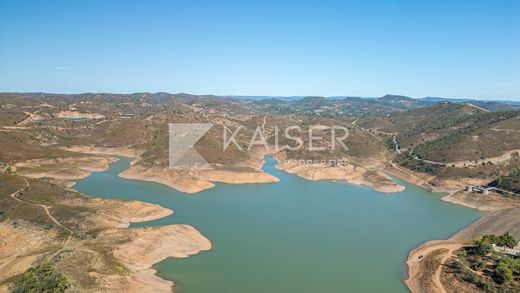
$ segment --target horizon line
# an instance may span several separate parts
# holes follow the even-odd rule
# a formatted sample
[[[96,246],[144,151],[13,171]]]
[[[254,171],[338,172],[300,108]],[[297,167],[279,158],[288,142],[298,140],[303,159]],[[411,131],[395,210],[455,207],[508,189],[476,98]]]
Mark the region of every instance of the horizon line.
[[[174,93],[166,91],[154,91],[118,92],[113,92],[101,91],[97,92],[93,91],[75,92],[57,92],[35,91],[0,91],[0,94],[36,94],[59,95],[71,95],[94,94],[109,94],[122,95],[145,94],[160,94],[162,93],[172,95],[178,95],[183,94],[195,96],[211,96],[220,97],[243,98],[254,97],[279,98],[299,98],[312,97],[335,98],[361,98],[374,99],[389,96],[400,96],[419,100],[429,98],[451,100],[459,100],[463,101],[468,100],[489,102],[490,101],[515,102],[520,102],[520,98],[486,98],[456,97],[446,97],[435,95],[431,95],[416,97],[403,94],[396,94],[388,93],[381,96],[374,96],[366,95],[368,96],[354,95],[278,95],[246,94],[196,94],[185,92],[178,92]]]

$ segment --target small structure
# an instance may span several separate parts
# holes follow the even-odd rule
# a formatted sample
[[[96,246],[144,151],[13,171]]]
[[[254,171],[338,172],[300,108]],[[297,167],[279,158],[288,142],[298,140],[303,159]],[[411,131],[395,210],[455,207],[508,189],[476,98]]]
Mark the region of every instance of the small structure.
[[[490,191],[491,191],[497,188],[495,188],[486,186],[476,185],[469,185],[471,186],[467,186],[466,191],[469,192],[474,192],[481,193],[484,195],[488,195]]]
[[[130,119],[135,118],[136,115],[131,113],[119,113],[120,116],[118,117],[121,119]]]
[[[516,249],[518,248],[518,245],[513,248],[503,247],[505,246],[499,246],[495,244],[492,244],[494,251],[500,252],[512,257],[516,257],[516,256],[520,255],[520,249]]]
[[[499,194],[516,196],[520,196],[520,194],[515,193],[511,191],[506,190],[495,187],[487,186],[475,185],[471,185],[466,187],[466,191],[468,192],[472,192],[481,193],[484,195],[488,195],[491,191],[495,192]]]

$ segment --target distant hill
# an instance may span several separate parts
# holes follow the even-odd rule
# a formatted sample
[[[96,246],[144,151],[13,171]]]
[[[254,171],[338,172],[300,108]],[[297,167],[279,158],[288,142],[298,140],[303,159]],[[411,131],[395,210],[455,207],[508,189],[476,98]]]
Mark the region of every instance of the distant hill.
[[[406,96],[396,95],[386,95],[384,96],[376,99],[377,102],[382,104],[387,105],[390,107],[404,109],[413,109],[417,108],[430,106],[431,104],[430,102],[414,99]]]
[[[477,100],[469,98],[465,99],[437,97],[433,97],[413,98],[401,95],[388,94],[382,97],[337,96],[322,97],[326,99],[336,101],[346,101],[352,103],[361,104],[370,103],[375,101],[381,104],[385,104],[391,108],[410,109],[428,106],[437,103],[451,102],[452,103],[470,103],[488,110],[492,111],[515,110],[520,109],[520,101],[508,101],[488,99],[489,100]],[[68,94],[37,92],[15,92],[11,93],[0,93],[1,95],[10,94],[38,99],[52,97],[68,98],[95,97],[103,96],[108,97],[115,97],[120,96],[141,98],[144,97],[163,102],[173,98],[182,100],[189,99],[196,97],[208,97],[226,99],[257,101],[268,100],[279,100],[287,102],[293,102],[307,98],[309,96],[270,96],[238,95],[195,95],[184,93],[176,93],[158,92],[154,93],[146,92],[139,92],[127,94],[101,93],[90,93]]]
[[[359,126],[381,134],[385,134],[389,146],[396,147],[392,142],[394,134],[402,153],[400,162],[407,162],[408,167],[412,167],[413,163],[424,171],[430,172],[444,164],[448,165],[453,162],[467,161],[469,165],[478,162],[487,163],[489,159],[504,155],[508,152],[520,149],[520,111],[489,111],[470,104],[447,102],[424,108],[420,108],[408,111],[394,113],[384,116],[375,116],[363,118],[358,121]],[[418,163],[412,158],[418,158],[424,161]],[[433,164],[425,161],[435,162],[439,164]]]
[[[516,104],[512,104],[516,102],[504,102],[488,101],[490,102],[482,101],[473,101],[468,103],[482,108],[491,111],[497,111],[516,110],[520,110],[520,103]]]
[[[434,103],[448,102],[455,103],[469,103],[477,105],[483,105],[483,107],[487,109],[492,110],[493,107],[497,107],[497,105],[503,105],[500,107],[515,106],[520,106],[520,101],[495,100],[491,99],[483,100],[477,100],[468,98],[466,99],[447,98],[437,97],[424,97],[417,100]],[[505,110],[504,108],[501,110]],[[510,109],[512,108],[507,108]]]
[[[261,110],[270,112],[274,114],[291,114],[302,113],[325,117],[363,116],[368,115],[379,115],[388,114],[397,111],[403,111],[433,105],[430,103],[421,101],[404,96],[392,95],[388,95],[378,98],[346,97],[337,97],[332,98],[324,97],[310,96],[295,100],[283,100],[276,98],[265,99],[253,102],[256,106],[261,106]]]
[[[425,97],[417,99],[420,100],[433,103],[445,102],[458,103],[466,103],[472,101],[474,101],[474,99],[458,99],[452,98],[434,97]]]
[[[251,100],[255,105],[261,106],[261,110],[270,112],[274,114],[305,113],[328,117],[347,116],[352,116],[385,115],[395,112],[399,112],[433,106],[437,104],[466,104],[472,107],[481,109],[485,111],[497,111],[520,110],[520,104],[515,106],[512,102],[506,103],[499,101],[480,101],[468,99],[450,99],[429,97],[429,98],[416,99],[401,95],[389,95],[377,98],[355,97],[343,97],[339,96],[331,97],[300,97],[302,98],[291,97],[279,98],[271,97],[259,100]]]
[[[286,101],[292,101],[299,100],[305,98],[305,96],[243,96],[232,95],[228,96],[221,96],[219,97],[235,99],[248,100],[258,101],[265,100],[273,100],[271,99]]]
[[[518,125],[520,125],[520,111],[505,111],[503,112],[477,112],[472,115],[462,117],[451,124],[446,135],[438,137],[432,140],[422,143],[414,148],[414,153],[420,157],[439,162],[476,161],[484,160],[502,155],[509,151],[520,149],[520,132],[518,132]]]
[[[520,167],[520,159],[508,165],[490,164],[489,159],[520,149],[520,110],[508,110],[517,106],[494,102],[468,101],[455,103],[442,100],[425,101],[400,95],[386,95],[378,98],[344,97],[331,98],[312,96],[291,100],[270,97],[258,100],[233,98],[221,96],[141,92],[129,94],[95,93],[70,94],[34,93],[0,93],[0,125],[5,127],[1,133],[0,145],[7,151],[0,153],[4,160],[19,160],[18,153],[28,158],[46,153],[56,156],[62,153],[57,144],[63,145],[78,144],[82,145],[93,144],[108,146],[128,145],[147,150],[141,163],[167,165],[168,151],[167,123],[209,123],[236,126],[243,125],[250,131],[265,121],[270,125],[284,126],[299,123],[305,124],[323,122],[350,125],[355,121],[349,147],[357,155],[381,153],[379,147],[385,151],[385,141],[389,150],[395,150],[394,135],[402,153],[394,161],[405,167],[415,170],[455,177],[460,176],[496,179],[500,175],[508,174],[511,169]],[[214,130],[199,152],[207,157],[218,158],[218,164],[230,165],[245,157],[245,153],[237,151],[216,155],[215,151],[221,141],[221,130]],[[59,111],[74,111],[99,114],[106,117],[106,121],[66,121],[55,116]],[[44,117],[43,121],[20,124],[31,117],[28,113],[35,113]],[[453,162],[469,161],[477,168],[453,167]],[[28,141],[20,148],[12,141]],[[368,131],[357,131],[356,125]],[[398,154],[392,151],[387,154]]]

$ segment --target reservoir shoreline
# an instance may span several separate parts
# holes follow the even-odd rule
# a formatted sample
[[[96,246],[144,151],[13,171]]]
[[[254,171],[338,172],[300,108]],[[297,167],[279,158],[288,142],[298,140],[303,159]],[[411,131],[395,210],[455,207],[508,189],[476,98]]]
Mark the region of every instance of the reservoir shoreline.
[[[403,281],[403,278],[401,278],[401,281]],[[210,238],[211,241],[211,237],[207,237]],[[160,276],[160,272],[159,270],[159,274]],[[405,181],[407,180],[402,180]],[[400,177],[400,179],[401,179],[401,178]],[[328,180],[327,179],[327,181],[328,181]],[[420,187],[420,186],[419,185],[419,187]]]
[[[394,193],[403,191],[404,187],[394,182],[388,175],[388,173],[408,183],[431,192],[439,191],[445,194],[441,200],[454,204],[479,210],[487,210],[486,207],[479,208],[460,200],[450,200],[454,192],[445,188],[433,187],[421,178],[410,172],[406,172],[391,163],[384,171],[379,173],[378,178],[386,182],[382,184],[375,183],[374,180],[368,181],[362,178],[366,171],[354,168],[345,174],[345,170],[335,170],[339,168],[322,168],[313,166],[313,168],[292,168],[281,163],[281,159],[272,154],[263,154],[262,158],[258,164],[258,172],[249,174],[221,171],[214,174],[205,174],[205,172],[197,172],[195,177],[193,170],[185,174],[181,172],[171,174],[158,168],[153,173],[144,171],[152,171],[142,167],[136,169],[135,163],[139,161],[139,156],[142,152],[123,148],[117,149],[107,149],[91,147],[72,147],[67,150],[82,153],[112,156],[117,152],[134,159],[129,167],[117,175],[121,178],[135,180],[141,180],[159,183],[184,193],[197,193],[216,186],[213,182],[217,182],[234,184],[279,182],[278,178],[261,170],[267,157],[273,158],[276,162],[276,168],[288,174],[295,174],[304,179],[313,181],[322,180],[334,180],[345,181],[351,184],[368,186],[379,192]],[[401,281],[413,292],[419,291],[413,280],[422,273],[419,266],[414,262],[414,258],[427,252],[431,252],[431,245],[435,246],[452,248],[461,243],[452,243],[451,237],[446,240],[429,240],[410,250],[406,261],[403,261],[407,268]],[[452,237],[466,228],[475,224],[477,220],[462,229],[454,233]],[[174,177],[184,180],[175,180],[175,184],[171,183]],[[150,175],[143,176],[143,172]]]

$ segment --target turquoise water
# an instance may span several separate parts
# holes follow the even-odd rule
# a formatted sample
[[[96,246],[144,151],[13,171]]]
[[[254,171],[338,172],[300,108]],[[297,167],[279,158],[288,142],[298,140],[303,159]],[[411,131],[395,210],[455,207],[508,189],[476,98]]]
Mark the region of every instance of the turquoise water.
[[[269,184],[253,184],[237,185],[219,184],[214,188],[192,195],[181,193],[160,184],[117,178],[118,174],[129,166],[129,159],[124,158],[110,166],[107,172],[95,173],[74,186],[79,191],[96,197],[133,199],[158,204],[176,211],[173,215],[154,221],[136,224],[132,226],[150,226],[182,223],[191,224],[213,242],[213,249],[184,259],[168,259],[156,265],[161,277],[175,281],[177,291],[189,293],[226,292],[407,292],[402,280],[406,269],[404,262],[409,251],[426,240],[446,238],[478,218],[479,214],[472,210],[443,202],[438,195],[430,193],[406,182],[398,181],[407,187],[406,191],[393,194],[378,193],[368,188],[326,181],[308,181],[277,170],[273,159],[267,158],[264,170],[278,177],[281,182]]]

